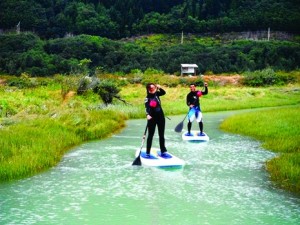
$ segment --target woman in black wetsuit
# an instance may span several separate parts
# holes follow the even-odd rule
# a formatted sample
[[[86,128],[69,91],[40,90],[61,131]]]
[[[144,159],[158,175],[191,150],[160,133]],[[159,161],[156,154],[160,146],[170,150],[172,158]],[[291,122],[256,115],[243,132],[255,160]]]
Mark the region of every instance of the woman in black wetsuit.
[[[154,83],[150,83],[146,85],[147,92],[147,96],[145,99],[145,104],[146,114],[148,122],[148,132],[149,130],[147,141],[146,153],[146,157],[150,157],[150,153],[151,147],[156,125],[157,125],[158,129],[159,139],[160,148],[161,152],[161,156],[163,157],[167,156],[166,151],[167,153],[167,150],[165,146],[165,140],[164,136],[165,128],[165,118],[163,110],[161,106],[160,96],[164,95],[166,94],[165,90],[160,87],[160,85],[155,85]]]

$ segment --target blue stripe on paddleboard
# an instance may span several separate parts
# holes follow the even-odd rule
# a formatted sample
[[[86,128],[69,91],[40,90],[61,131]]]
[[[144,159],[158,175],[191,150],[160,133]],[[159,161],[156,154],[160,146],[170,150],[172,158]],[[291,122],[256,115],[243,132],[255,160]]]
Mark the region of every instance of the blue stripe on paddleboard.
[[[157,168],[164,169],[182,169],[183,167],[183,165],[169,165],[167,166],[157,166]]]

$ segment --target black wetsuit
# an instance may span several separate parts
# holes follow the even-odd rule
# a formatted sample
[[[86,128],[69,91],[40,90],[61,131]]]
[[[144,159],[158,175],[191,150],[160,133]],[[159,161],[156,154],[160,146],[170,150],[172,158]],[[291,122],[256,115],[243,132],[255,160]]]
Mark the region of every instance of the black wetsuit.
[[[159,96],[165,95],[166,93],[161,87],[158,92],[157,90],[154,94],[148,93],[146,98],[145,101],[146,114],[151,116],[153,118],[149,120],[148,121],[148,133],[147,144],[146,153],[149,154],[151,149],[153,137],[155,132],[155,128],[157,124],[157,128],[158,127],[159,141],[161,153],[163,153],[167,151],[165,144],[164,131],[165,133],[165,118],[163,110],[161,106],[160,100]]]
[[[199,98],[197,95],[197,91],[192,92],[191,90],[190,94],[189,92],[186,99],[186,103],[189,107],[191,105],[198,106],[201,111],[200,107],[200,103]],[[206,86],[204,91],[201,91],[202,95],[207,95],[208,93],[208,89]]]

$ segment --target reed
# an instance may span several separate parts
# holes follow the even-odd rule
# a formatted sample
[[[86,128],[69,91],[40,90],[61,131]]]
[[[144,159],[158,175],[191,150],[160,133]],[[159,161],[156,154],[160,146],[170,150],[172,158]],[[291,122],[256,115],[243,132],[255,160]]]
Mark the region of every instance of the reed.
[[[277,185],[285,189],[298,193],[300,193],[300,155],[299,151],[294,153],[289,153],[283,154],[268,161],[267,164],[267,169],[270,173],[271,175],[271,179],[275,181]]]
[[[110,135],[125,126],[126,117],[122,114],[111,110],[101,110],[89,112],[78,112],[71,114],[63,114],[56,118],[41,118],[33,120],[28,120],[5,128],[1,130],[0,147],[1,145],[0,158],[0,176],[2,181],[7,180],[11,180],[26,177],[35,174],[51,167],[58,163],[65,152],[73,146],[77,145],[85,141],[100,138],[104,138]]]
[[[287,107],[265,110],[261,110],[232,116],[223,121],[220,127],[222,130],[245,135],[250,136],[262,141],[262,146],[265,148],[273,151],[279,153],[276,157],[266,162],[266,169],[270,172],[271,178],[274,181],[280,186],[288,190],[295,192],[300,192],[300,132],[299,128],[300,120],[299,113],[300,115],[300,108],[298,104],[297,106]]]

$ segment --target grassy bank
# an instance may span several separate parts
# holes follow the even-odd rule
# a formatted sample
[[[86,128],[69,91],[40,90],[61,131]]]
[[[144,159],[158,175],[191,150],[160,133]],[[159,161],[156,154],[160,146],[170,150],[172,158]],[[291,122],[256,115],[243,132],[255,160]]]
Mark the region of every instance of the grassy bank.
[[[240,115],[235,115],[228,118],[221,124],[221,129],[235,133],[250,136],[261,141],[263,147],[278,153],[278,156],[268,161],[266,165],[272,180],[281,187],[291,191],[300,193],[300,132],[299,128],[300,120],[300,106],[298,106],[273,109],[251,112]]]
[[[80,97],[73,91],[66,91],[62,86],[61,80],[50,79],[45,86],[41,85],[29,88],[19,88],[2,85],[0,89],[0,173],[1,181],[17,179],[32,175],[56,165],[61,159],[65,152],[73,146],[89,140],[104,138],[124,127],[126,118],[145,118],[144,108],[145,86],[140,84],[132,84],[122,87],[120,95],[128,104],[115,100],[113,105],[105,106],[98,95],[92,92],[88,92]],[[239,86],[221,86],[209,81],[209,94],[202,98],[201,105],[204,112],[231,110],[290,105],[300,105],[300,90],[298,85],[290,85],[275,87],[254,88]],[[190,91],[188,85],[181,85],[174,87],[163,86],[167,94],[161,98],[166,115],[173,115],[184,114],[188,111],[185,101],[186,94]],[[277,158],[267,163],[270,174],[281,166]],[[273,121],[277,121],[279,117],[285,117],[281,110],[279,115],[268,115]],[[262,134],[279,127],[259,131]],[[287,158],[287,155],[282,155],[282,158]],[[291,179],[286,181],[293,182]]]
[[[208,112],[223,111],[245,109],[254,108],[269,107],[300,104],[299,89],[295,86],[294,86],[259,88],[245,87],[227,86],[223,87],[217,86],[209,86],[209,94],[201,98],[201,107],[204,112]],[[162,104],[166,115],[171,115],[186,114],[188,110],[186,103],[186,96],[189,91],[189,86],[179,86],[174,88],[164,87],[167,93],[166,95],[161,97]],[[132,104],[132,106],[127,106],[120,109],[130,117],[128,118],[139,118],[144,117],[144,107],[143,103],[145,96],[145,87],[141,85],[131,85],[121,90],[121,95],[124,99]],[[200,90],[203,87],[199,87]]]
[[[89,140],[105,138],[118,131],[124,127],[127,117],[122,113],[112,109],[104,107],[96,95],[89,93],[85,96],[77,96],[74,92],[70,92],[66,95],[62,95],[61,90],[61,86],[56,83],[52,83],[47,86],[41,86],[33,88],[18,89],[14,87],[0,86],[0,111],[1,115],[0,126],[0,181],[12,180],[29,176],[38,173],[56,165],[61,159],[64,154],[73,146]]]
[[[60,115],[59,118],[40,118],[33,120],[24,121],[1,129],[0,147],[1,145],[0,158],[1,163],[0,170],[0,174],[1,180],[11,180],[24,177],[35,174],[46,169],[56,165],[61,159],[65,152],[74,146],[88,140],[104,138],[117,131],[124,126],[125,117],[120,113],[109,110],[104,110],[97,112],[83,112],[75,114],[72,111],[71,114]]]

